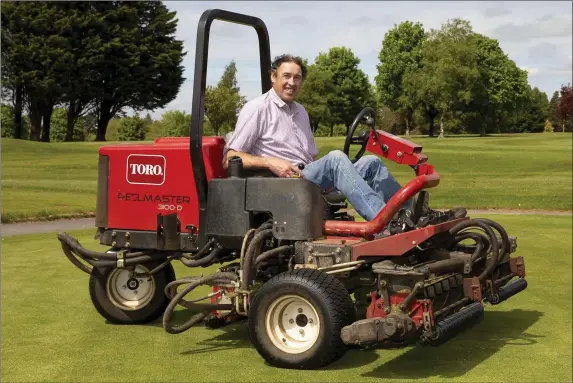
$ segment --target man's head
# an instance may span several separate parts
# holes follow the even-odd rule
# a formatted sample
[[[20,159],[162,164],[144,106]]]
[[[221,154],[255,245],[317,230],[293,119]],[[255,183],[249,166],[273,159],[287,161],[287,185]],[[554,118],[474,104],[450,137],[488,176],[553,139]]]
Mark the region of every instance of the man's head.
[[[307,70],[301,58],[286,54],[286,55],[277,56],[271,66],[271,75],[272,87],[277,94],[284,102],[289,103],[293,102],[299,93],[302,86],[302,83],[306,75]]]

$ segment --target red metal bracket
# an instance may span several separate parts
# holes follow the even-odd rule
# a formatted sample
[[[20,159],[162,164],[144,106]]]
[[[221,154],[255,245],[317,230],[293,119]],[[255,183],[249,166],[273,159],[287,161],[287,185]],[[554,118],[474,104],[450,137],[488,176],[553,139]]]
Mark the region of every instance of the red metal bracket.
[[[429,238],[437,234],[448,230],[460,222],[467,219],[465,217],[426,227],[369,241],[365,241],[352,244],[352,257],[353,261],[357,261],[360,257],[371,256],[400,256],[419,245]]]
[[[481,285],[478,277],[474,277],[472,278],[464,278],[463,284],[464,290],[464,295],[469,298],[479,303],[483,299],[482,294]]]
[[[511,272],[518,276],[519,277],[525,277],[525,267],[523,257],[519,256],[520,257],[514,257],[509,260]]]

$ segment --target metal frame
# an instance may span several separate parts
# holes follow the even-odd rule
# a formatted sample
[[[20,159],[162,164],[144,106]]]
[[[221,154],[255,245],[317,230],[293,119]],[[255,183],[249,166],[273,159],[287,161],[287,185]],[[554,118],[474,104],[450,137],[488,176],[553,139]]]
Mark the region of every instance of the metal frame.
[[[203,13],[198,24],[195,55],[195,65],[192,107],[192,119],[190,127],[190,157],[196,185],[199,205],[199,227],[202,232],[207,204],[208,185],[203,156],[202,147],[204,108],[210,28],[213,21],[218,20],[240,24],[253,27],[257,33],[259,41],[260,62],[262,93],[267,92],[271,87],[269,72],[271,64],[269,35],[266,26],[262,20],[258,18],[242,14],[230,12],[218,9],[210,9]]]

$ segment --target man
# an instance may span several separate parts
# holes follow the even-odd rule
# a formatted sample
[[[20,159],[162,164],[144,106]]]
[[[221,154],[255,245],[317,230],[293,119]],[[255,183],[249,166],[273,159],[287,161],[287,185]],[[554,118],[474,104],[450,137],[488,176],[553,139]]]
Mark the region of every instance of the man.
[[[271,67],[272,88],[266,93],[247,103],[240,112],[234,133],[225,146],[224,167],[232,156],[240,156],[245,168],[266,168],[279,177],[287,177],[300,176],[320,186],[323,191],[334,188],[343,193],[360,216],[369,221],[376,217],[389,200],[401,187],[378,157],[371,155],[361,157],[354,165],[342,151],[338,150],[333,151],[317,160],[318,150],[312,132],[308,115],[304,107],[295,101],[301,89],[306,73],[306,69],[301,58],[288,55],[283,55],[276,58]],[[304,165],[302,172],[298,167],[299,163]],[[407,207],[411,208],[411,202]]]

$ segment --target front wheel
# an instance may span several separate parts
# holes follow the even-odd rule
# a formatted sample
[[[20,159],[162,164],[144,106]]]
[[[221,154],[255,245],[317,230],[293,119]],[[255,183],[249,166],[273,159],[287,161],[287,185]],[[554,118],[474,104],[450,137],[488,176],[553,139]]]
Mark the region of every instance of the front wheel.
[[[353,303],[343,284],[335,277],[313,269],[300,269],[280,274],[265,283],[257,293],[249,310],[249,330],[251,341],[261,356],[270,364],[276,367],[299,369],[313,369],[322,367],[333,362],[342,356],[347,348],[343,343],[340,336],[341,329],[355,320],[355,311]]]
[[[129,270],[121,268],[93,268],[89,280],[89,291],[92,302],[97,311],[105,318],[114,324],[141,324],[148,323],[160,317],[170,301],[163,291],[167,284],[175,280],[175,273],[170,263],[149,277],[144,277],[133,278]],[[145,263],[135,266],[135,273],[141,273],[148,272],[158,266],[160,262]]]

